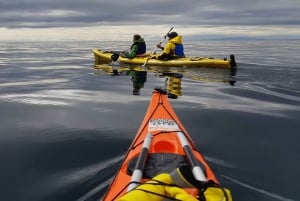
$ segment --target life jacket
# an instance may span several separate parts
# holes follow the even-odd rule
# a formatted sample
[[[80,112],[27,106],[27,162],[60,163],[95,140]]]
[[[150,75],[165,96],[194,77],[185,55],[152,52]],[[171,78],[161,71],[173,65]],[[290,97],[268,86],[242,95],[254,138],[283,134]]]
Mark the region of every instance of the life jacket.
[[[146,53],[146,45],[144,41],[142,42],[137,43],[138,47],[138,50],[137,55],[143,54]]]
[[[182,57],[186,56],[184,54],[184,48],[182,44],[176,44],[175,42],[175,51],[174,52],[175,56]]]
[[[145,53],[146,53],[146,44],[143,40],[139,40],[139,41],[134,42],[131,47],[130,49],[134,48],[132,47],[136,45],[137,47],[137,53],[135,54],[140,55],[141,55]]]

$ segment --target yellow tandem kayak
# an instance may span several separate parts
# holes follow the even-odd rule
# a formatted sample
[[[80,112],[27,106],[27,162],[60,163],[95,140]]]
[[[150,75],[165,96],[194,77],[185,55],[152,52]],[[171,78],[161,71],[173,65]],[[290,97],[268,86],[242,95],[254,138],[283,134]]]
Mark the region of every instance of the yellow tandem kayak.
[[[147,65],[150,66],[156,66],[179,67],[183,67],[181,66],[190,67],[188,66],[195,67],[201,67],[224,68],[228,68],[228,69],[236,67],[236,63],[234,55],[230,55],[229,59],[225,58],[221,58],[199,57],[191,57],[179,58],[166,61],[154,59],[147,60],[148,58],[151,53],[147,53],[144,57],[138,57],[131,59],[126,58],[119,56],[117,61],[119,64],[132,65],[142,65],[147,61]],[[98,49],[94,49],[93,52],[95,59],[95,65],[98,65],[112,62],[112,57],[115,53],[112,51],[105,51]]]

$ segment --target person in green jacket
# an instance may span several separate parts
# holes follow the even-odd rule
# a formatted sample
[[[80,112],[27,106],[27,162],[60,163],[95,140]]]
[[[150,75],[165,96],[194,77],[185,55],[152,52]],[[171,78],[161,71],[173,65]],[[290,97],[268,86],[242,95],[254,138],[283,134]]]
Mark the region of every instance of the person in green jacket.
[[[144,40],[139,34],[135,34],[133,37],[133,44],[131,46],[129,51],[124,51],[120,53],[120,56],[125,57],[131,59],[132,59],[138,56],[143,56],[146,52],[146,44]]]

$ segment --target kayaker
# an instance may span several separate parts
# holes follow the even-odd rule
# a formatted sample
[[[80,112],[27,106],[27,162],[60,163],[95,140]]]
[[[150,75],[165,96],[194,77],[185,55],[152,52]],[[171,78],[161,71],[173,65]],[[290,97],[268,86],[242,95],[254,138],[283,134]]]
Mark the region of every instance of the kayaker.
[[[129,51],[124,51],[120,53],[120,56],[125,57],[130,59],[134,58],[138,56],[144,56],[144,55],[146,52],[146,44],[144,40],[139,34],[135,34],[133,37],[133,44],[131,46]]]
[[[183,166],[176,169],[169,174],[167,173],[162,173],[154,177],[150,180],[138,186],[132,190],[128,192],[118,199],[117,201],[138,201],[136,200],[151,201],[175,200],[182,201],[218,201],[222,200],[227,201],[232,201],[232,197],[230,192],[228,189],[222,188],[218,185],[210,182],[203,183],[194,179],[192,172],[189,166]],[[186,192],[183,188],[196,188],[201,192],[198,194],[197,198]]]
[[[163,47],[162,48],[161,43],[157,44],[157,48],[159,48],[163,50],[163,52],[159,55],[158,56],[154,55],[155,56],[151,57],[160,60],[170,60],[176,58],[185,57],[184,51],[184,47],[182,43],[182,37],[180,34],[179,36],[177,32],[172,32],[167,35],[169,39],[169,40],[165,47]]]

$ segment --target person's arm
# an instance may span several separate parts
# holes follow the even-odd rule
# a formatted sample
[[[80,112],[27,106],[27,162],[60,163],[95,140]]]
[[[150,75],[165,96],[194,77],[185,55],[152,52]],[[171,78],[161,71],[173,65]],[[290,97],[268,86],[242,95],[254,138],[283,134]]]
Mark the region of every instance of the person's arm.
[[[128,54],[128,58],[131,59],[136,57],[138,49],[137,45],[134,45],[131,49],[129,53]]]
[[[159,43],[158,45],[157,43],[157,48],[161,48],[159,49],[164,50],[164,47],[161,46],[161,43]]]
[[[156,59],[161,60],[170,59],[171,48],[171,44],[169,41],[164,48],[159,44],[157,45],[160,49],[161,47],[163,51],[161,55],[160,53],[160,55],[156,57]]]

